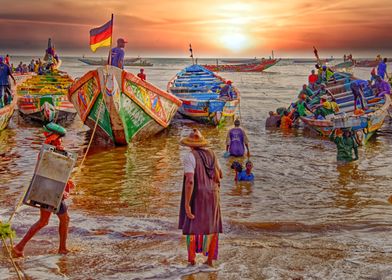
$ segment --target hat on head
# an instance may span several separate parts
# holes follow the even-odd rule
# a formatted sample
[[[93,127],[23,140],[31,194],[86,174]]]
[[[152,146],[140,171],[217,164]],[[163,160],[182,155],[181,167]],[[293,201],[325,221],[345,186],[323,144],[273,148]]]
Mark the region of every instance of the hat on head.
[[[207,145],[209,145],[208,144],[207,140],[206,140],[198,129],[193,129],[193,130],[188,136],[181,139],[180,142],[181,145],[192,147],[203,147]]]
[[[226,84],[231,85],[232,83],[232,81],[231,80],[227,80],[226,83]]]
[[[322,69],[325,70],[328,68],[325,66],[323,66]]]
[[[125,39],[121,38],[118,38],[117,41],[117,43],[128,43]]]

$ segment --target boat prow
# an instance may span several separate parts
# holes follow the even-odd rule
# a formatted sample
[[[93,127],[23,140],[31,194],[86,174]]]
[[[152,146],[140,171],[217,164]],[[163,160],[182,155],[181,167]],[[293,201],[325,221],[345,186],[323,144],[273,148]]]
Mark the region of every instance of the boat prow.
[[[73,84],[69,90],[68,95],[69,100],[74,104],[78,114],[83,122],[92,129],[96,129],[96,135],[107,144],[122,145],[149,137],[168,127],[179,106],[181,105],[181,101],[173,95],[164,91],[128,72],[113,66],[103,66],[87,73]]]
[[[12,101],[9,105],[7,105],[2,108],[0,108],[0,131],[1,131],[7,128],[7,127],[15,109],[17,102],[17,97],[15,94],[14,97]]]

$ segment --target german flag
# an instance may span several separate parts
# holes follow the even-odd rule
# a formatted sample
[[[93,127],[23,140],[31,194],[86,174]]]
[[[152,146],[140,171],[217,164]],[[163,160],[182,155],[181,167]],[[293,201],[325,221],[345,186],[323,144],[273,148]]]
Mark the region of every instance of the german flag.
[[[111,44],[112,34],[112,29],[113,19],[112,19],[100,27],[96,28],[90,30],[90,47],[93,52],[95,52],[97,48],[102,47],[109,46],[110,48]]]

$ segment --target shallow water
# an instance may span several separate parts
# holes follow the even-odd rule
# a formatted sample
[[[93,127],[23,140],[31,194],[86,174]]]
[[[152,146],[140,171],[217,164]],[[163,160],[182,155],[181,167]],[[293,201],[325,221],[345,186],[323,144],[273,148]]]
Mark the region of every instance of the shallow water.
[[[391,192],[392,125],[388,120],[378,135],[367,146],[360,149],[360,161],[343,166],[337,166],[335,145],[327,140],[309,136],[303,130],[286,132],[265,130],[264,123],[269,110],[286,105],[294,98],[306,79],[311,65],[296,65],[283,61],[263,73],[222,73],[224,77],[232,80],[242,93],[241,108],[242,125],[248,133],[255,177],[254,184],[234,185],[234,175],[230,167],[232,160],[223,158],[226,133],[230,127],[216,128],[206,127],[181,119],[175,119],[169,129],[154,137],[127,147],[109,148],[92,148],[82,170],[75,169],[73,176],[78,188],[68,201],[71,218],[69,245],[72,252],[66,256],[55,255],[58,244],[57,229],[58,222],[55,217],[26,247],[26,258],[17,262],[29,279],[302,279],[392,279],[392,241],[390,237],[392,208],[387,200]],[[217,154],[224,173],[221,196],[224,231],[220,239],[220,257],[214,270],[203,266],[187,267],[185,242],[177,228],[177,217],[183,176],[181,157],[188,149],[178,145],[178,141],[194,127],[200,128]],[[8,129],[0,133],[0,220],[7,219],[31,177],[43,137],[40,127],[25,123],[16,113]],[[165,89],[167,81],[188,64],[187,60],[152,59],[154,67],[146,69],[148,80]],[[75,119],[64,139],[64,146],[83,155],[89,138],[88,128]],[[38,210],[23,205],[13,221],[19,240],[38,216]],[[80,64],[76,59],[64,58],[63,69],[76,78],[93,67]],[[17,279],[11,266],[4,257],[0,257],[0,279]],[[370,69],[356,69],[356,75],[365,78]],[[133,67],[127,69],[135,73],[139,68]]]

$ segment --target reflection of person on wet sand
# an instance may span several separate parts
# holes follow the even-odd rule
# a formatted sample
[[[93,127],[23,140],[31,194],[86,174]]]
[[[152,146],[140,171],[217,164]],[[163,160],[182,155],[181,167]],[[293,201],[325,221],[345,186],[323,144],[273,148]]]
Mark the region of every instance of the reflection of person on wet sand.
[[[69,225],[69,221],[68,208],[64,201],[66,199],[69,197],[70,190],[74,187],[74,183],[70,180],[69,180],[64,191],[63,198],[60,205],[59,211],[56,213],[59,219],[59,232],[60,242],[58,252],[60,254],[66,254],[69,252],[66,245],[67,238]],[[13,249],[13,254],[17,257],[24,257],[24,249],[29,240],[34,237],[35,234],[48,224],[50,217],[52,213],[42,208],[40,210],[40,218],[28,231],[22,239]],[[45,132],[46,139],[44,143],[55,146],[57,150],[65,150],[61,144],[61,138],[63,135],[58,134],[54,132]]]
[[[183,233],[186,237],[188,253],[188,262],[192,265],[196,265],[196,253],[203,253],[209,257],[205,263],[212,267],[212,261],[217,259],[218,251],[218,239],[219,233],[222,233],[222,223],[220,209],[220,180],[222,177],[222,172],[217,161],[216,155],[212,150],[205,148],[207,142],[198,130],[194,129],[188,137],[181,139],[181,144],[190,147],[191,151],[184,157],[184,177],[183,188],[180,207],[179,224],[179,229],[182,229]]]

